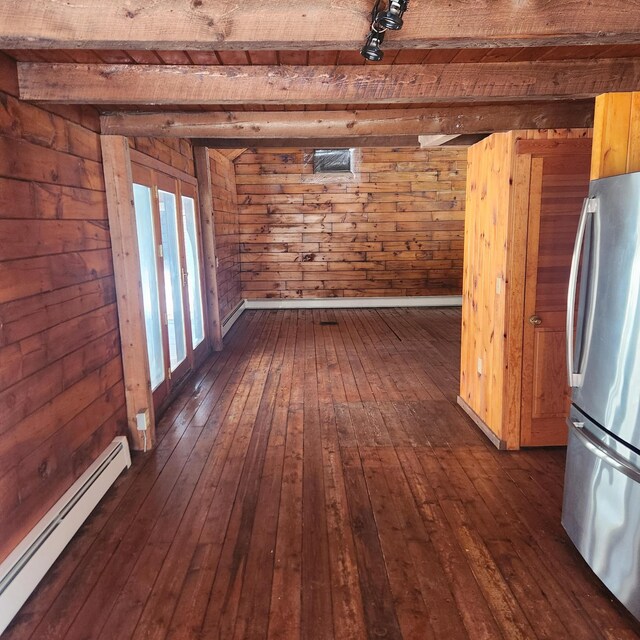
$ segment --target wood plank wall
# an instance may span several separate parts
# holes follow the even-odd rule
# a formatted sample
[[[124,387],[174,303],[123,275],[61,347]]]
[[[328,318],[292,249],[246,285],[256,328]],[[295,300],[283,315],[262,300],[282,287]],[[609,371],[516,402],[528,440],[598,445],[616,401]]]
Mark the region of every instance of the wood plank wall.
[[[461,389],[460,396],[497,435],[502,439],[503,389],[506,318],[504,289],[506,284],[507,262],[507,247],[513,161],[515,150],[512,133],[497,133],[474,145],[468,150],[468,165],[466,202],[467,216],[465,232],[465,251],[462,318]]]
[[[234,165],[232,161],[217,150],[210,150],[214,218],[215,228],[216,252],[218,260],[218,289],[220,309],[220,317],[223,322],[231,315],[243,298],[242,286],[240,278],[240,244],[238,220],[238,208]]]
[[[71,107],[41,109],[18,100],[13,63],[0,54],[0,557],[1,561],[116,435],[125,432],[125,405],[113,274],[96,111]]]
[[[235,162],[239,209],[243,297],[248,298],[311,298],[345,296],[417,296],[461,294],[462,272],[466,149],[370,148],[356,150],[355,176],[315,174],[309,159],[312,149],[247,150]]]
[[[640,171],[640,92],[602,94],[596,98],[591,175],[592,180],[611,176]]]

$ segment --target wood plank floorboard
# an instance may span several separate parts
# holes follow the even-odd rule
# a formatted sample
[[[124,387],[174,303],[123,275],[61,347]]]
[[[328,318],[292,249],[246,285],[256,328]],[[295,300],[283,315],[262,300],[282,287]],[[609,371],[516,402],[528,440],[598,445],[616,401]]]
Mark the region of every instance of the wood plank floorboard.
[[[498,452],[457,407],[460,327],[460,309],[386,309],[382,310],[246,311],[227,336],[224,351],[212,355],[188,382],[158,423],[158,446],[150,454],[135,454],[132,468],[121,476],[3,635],[8,640],[100,639],[177,640],[356,640],[362,639],[449,640],[539,639],[626,640],[640,637],[640,625],[617,603],[580,558],[560,526],[564,457],[563,448]]]

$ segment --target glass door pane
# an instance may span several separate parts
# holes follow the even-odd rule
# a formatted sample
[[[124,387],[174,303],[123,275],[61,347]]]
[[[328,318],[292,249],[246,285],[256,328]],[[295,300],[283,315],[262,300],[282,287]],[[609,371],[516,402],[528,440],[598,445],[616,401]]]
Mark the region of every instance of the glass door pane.
[[[185,359],[187,354],[184,311],[182,301],[182,277],[180,260],[179,239],[175,194],[158,189],[159,206],[164,262],[164,278],[170,360],[171,371],[174,371]]]
[[[193,198],[188,196],[182,196],[184,235],[188,287],[189,311],[191,320],[192,342],[194,350],[205,338],[203,305],[200,269],[200,261],[198,239],[195,212],[195,202]]]
[[[151,386],[155,390],[164,379],[164,356],[156,258],[156,248],[157,244],[155,239],[151,189],[145,185],[134,184],[134,201],[138,243],[140,258],[141,277],[145,324],[150,370]]]

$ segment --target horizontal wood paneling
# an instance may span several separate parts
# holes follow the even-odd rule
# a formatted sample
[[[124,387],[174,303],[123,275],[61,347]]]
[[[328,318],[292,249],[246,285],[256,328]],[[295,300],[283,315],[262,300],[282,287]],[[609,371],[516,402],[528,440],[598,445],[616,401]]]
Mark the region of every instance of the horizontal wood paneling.
[[[101,158],[98,134],[90,127],[91,115],[84,109],[66,108],[57,114],[14,99],[6,60],[1,60],[0,91],[0,287],[0,531],[0,557],[1,561],[113,438],[124,430],[124,391]]]
[[[177,138],[160,138],[134,137],[129,139],[130,147],[152,158],[181,171],[185,172],[191,176],[195,176],[192,146],[188,140]]]
[[[216,255],[218,259],[218,291],[220,310],[220,317],[223,322],[230,316],[243,298],[242,286],[240,276],[240,244],[238,210],[238,197],[236,191],[236,178],[233,162],[218,151],[210,150],[213,203],[213,211],[215,227]]]
[[[356,151],[355,175],[314,174],[309,158],[310,149],[286,149],[266,153],[254,150],[247,151],[236,160],[236,180],[238,189],[243,293],[245,298],[303,298],[349,296],[394,296],[460,294],[462,272],[462,239],[464,223],[464,194],[466,174],[466,151],[458,149],[369,148]]]

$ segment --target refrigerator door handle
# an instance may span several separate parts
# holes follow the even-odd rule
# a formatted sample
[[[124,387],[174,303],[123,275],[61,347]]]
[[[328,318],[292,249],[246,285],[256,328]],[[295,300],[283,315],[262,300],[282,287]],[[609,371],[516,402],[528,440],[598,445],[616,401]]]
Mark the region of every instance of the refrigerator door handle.
[[[617,470],[636,482],[640,483],[640,471],[625,460],[615,452],[609,449],[601,442],[591,432],[584,428],[584,423],[567,420],[568,425],[573,431],[577,437],[586,448],[598,457]]]
[[[595,212],[596,208],[596,199],[588,197],[584,201],[577,232],[572,258],[568,289],[566,321],[566,354],[568,381],[569,387],[577,387],[581,386],[582,380],[582,374],[578,372],[574,372],[574,332],[575,310],[576,294],[578,274],[588,215]]]

